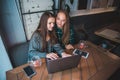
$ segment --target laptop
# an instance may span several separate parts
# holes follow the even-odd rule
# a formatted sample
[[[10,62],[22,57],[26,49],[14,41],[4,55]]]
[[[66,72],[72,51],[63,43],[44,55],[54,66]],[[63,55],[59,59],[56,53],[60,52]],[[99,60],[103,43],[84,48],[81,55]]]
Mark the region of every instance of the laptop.
[[[59,58],[54,60],[46,59],[46,64],[49,75],[51,73],[53,73],[65,70],[77,67],[80,61],[81,55],[71,55],[73,56],[63,58]]]

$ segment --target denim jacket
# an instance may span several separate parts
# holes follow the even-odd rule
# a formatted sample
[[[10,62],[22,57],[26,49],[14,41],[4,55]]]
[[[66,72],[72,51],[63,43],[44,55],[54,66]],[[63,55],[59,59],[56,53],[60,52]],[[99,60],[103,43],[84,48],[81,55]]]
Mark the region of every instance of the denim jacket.
[[[42,38],[39,32],[35,32],[31,38],[29,46],[28,55],[29,58],[28,58],[30,61],[33,56],[39,56],[40,58],[44,58],[47,56],[45,55],[51,52],[53,52],[53,50],[57,52],[59,56],[60,54],[61,56],[62,51],[63,53],[64,51],[61,47],[59,43],[58,45],[58,43],[52,46],[49,40],[47,43],[47,52],[45,52],[41,51],[42,47]]]

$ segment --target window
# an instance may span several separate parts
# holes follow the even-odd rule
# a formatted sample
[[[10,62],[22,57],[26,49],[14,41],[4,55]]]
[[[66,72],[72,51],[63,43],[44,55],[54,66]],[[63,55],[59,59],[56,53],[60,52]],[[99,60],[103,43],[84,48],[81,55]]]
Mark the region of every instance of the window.
[[[59,3],[60,7],[58,8],[62,9],[66,9],[70,12],[70,16],[73,17],[73,16],[77,16],[80,15],[78,16],[82,15],[95,14],[105,12],[114,11],[116,8],[118,4],[117,4],[119,0],[61,0]]]
[[[92,8],[92,9],[97,8],[106,8],[107,6],[108,0],[92,0],[92,6],[91,4]]]
[[[24,27],[27,39],[27,40],[31,40],[30,39],[33,33],[36,29],[38,25],[40,18],[43,12],[48,11],[52,11],[53,10],[52,5],[53,7],[53,1],[51,0],[17,0],[19,1],[19,5],[17,6],[20,6],[21,14],[23,21]]]
[[[87,9],[87,0],[79,0],[78,4],[79,2],[78,9],[78,10]]]

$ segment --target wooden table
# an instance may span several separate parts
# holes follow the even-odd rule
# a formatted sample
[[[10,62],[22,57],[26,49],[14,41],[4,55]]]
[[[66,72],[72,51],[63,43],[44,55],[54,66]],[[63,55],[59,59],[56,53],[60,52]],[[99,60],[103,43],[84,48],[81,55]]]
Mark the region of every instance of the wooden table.
[[[120,43],[120,23],[116,23],[108,26],[105,26],[105,27],[96,31],[95,30],[95,34],[104,38],[115,42]]]
[[[77,68],[75,68],[59,72],[54,73],[52,74],[48,74],[45,62],[44,58],[43,60],[43,64],[40,67],[36,68],[37,75],[36,73],[35,77],[34,75],[31,80],[107,80],[120,66],[120,58],[114,55],[109,52],[106,52],[90,42],[87,42],[88,47],[82,50],[88,51],[90,53],[88,58],[87,59],[81,58],[81,59]],[[28,65],[29,64],[24,64],[26,65],[23,65],[13,69],[6,72],[7,80],[30,80],[30,79],[26,77],[26,76],[22,70],[22,68]],[[67,51],[68,53],[72,53],[72,50]],[[77,49],[77,44],[76,47]]]

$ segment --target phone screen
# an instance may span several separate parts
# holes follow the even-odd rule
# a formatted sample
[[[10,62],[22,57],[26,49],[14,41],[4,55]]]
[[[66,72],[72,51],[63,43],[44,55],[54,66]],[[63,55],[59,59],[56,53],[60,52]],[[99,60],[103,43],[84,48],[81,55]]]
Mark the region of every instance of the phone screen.
[[[23,69],[28,77],[31,77],[36,74],[36,73],[32,67],[30,66],[28,66],[24,68]]]
[[[89,54],[88,52],[84,52],[83,50],[82,55],[82,57],[87,58]]]
[[[81,55],[82,51],[78,50],[80,49],[75,49],[73,52],[73,54]]]

